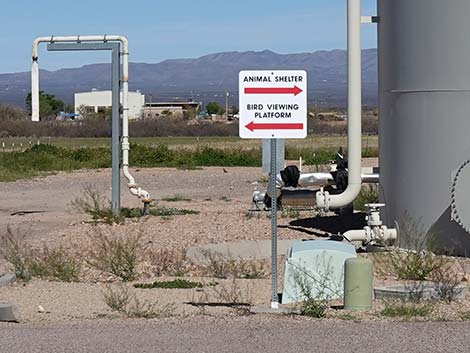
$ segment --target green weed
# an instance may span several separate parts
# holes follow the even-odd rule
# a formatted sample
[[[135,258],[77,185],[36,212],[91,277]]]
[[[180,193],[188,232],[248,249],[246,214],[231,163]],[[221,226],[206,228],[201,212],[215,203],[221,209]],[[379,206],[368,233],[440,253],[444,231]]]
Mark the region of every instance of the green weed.
[[[394,318],[400,318],[411,319],[417,317],[425,317],[430,315],[434,309],[430,304],[422,305],[411,303],[387,303],[381,313],[382,316]]]

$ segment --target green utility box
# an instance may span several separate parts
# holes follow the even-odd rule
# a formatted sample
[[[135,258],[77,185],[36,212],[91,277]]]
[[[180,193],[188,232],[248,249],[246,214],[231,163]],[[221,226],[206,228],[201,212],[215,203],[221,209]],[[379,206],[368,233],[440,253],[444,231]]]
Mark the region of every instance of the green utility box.
[[[357,311],[368,310],[372,308],[373,292],[373,265],[371,260],[359,257],[355,258],[350,258],[345,261],[344,286],[344,310],[355,310]]]
[[[310,297],[321,300],[328,300],[339,299],[343,297],[344,272],[345,259],[356,258],[355,247],[350,244],[335,241],[325,240],[302,240],[294,243],[288,251],[285,263],[284,281],[282,299],[282,304],[286,304],[303,301]],[[306,297],[305,291],[309,292]]]

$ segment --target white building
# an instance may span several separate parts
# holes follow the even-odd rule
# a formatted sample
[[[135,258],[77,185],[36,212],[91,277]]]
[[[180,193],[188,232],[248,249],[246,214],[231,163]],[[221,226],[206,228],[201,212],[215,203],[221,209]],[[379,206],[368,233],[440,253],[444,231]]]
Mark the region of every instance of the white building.
[[[112,106],[112,91],[108,90],[105,91],[93,90],[90,92],[75,93],[74,98],[74,109],[76,114],[80,114],[81,107],[87,109],[96,113],[101,112]],[[138,119],[143,117],[143,111],[145,103],[145,96],[139,91],[134,92],[129,92],[128,98],[129,112],[129,119]],[[121,93],[121,103],[122,101],[122,91]]]

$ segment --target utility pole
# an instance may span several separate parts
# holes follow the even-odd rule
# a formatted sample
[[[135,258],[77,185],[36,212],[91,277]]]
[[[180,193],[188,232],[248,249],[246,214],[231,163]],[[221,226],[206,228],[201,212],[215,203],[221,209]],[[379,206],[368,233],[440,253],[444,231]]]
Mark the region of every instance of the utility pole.
[[[225,109],[226,107],[225,112],[226,120],[228,120],[228,101],[229,93],[228,91],[226,92]]]
[[[152,111],[152,92],[150,92],[149,95],[150,102],[149,107],[150,114],[150,118],[153,118]]]

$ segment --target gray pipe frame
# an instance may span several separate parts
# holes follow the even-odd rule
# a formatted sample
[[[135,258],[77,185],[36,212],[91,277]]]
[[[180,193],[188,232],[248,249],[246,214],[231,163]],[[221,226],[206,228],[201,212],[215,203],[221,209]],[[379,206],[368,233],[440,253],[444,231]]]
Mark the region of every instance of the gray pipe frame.
[[[120,42],[104,43],[93,43],[81,42],[79,43],[51,43],[47,45],[47,51],[85,51],[108,50],[112,51],[112,202],[112,209],[115,214],[120,214],[120,142],[121,136],[120,132],[121,128],[120,109],[120,76]]]

